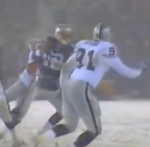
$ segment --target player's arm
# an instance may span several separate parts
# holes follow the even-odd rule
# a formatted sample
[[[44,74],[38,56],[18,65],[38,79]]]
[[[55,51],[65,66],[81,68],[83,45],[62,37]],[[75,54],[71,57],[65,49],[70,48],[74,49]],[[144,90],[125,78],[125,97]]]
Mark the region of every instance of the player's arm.
[[[69,58],[63,65],[61,70],[60,79],[60,86],[62,86],[62,85],[69,77],[75,68],[76,66],[76,54],[80,45],[81,41],[77,43],[76,44],[74,48],[72,48],[72,54]]]
[[[31,39],[28,43],[28,47],[30,50],[28,61],[27,65],[26,66],[26,70],[28,74],[34,75],[37,70],[37,69],[41,62],[43,62],[43,59],[42,59],[40,50],[42,50],[44,41],[43,39]]]
[[[36,73],[37,69],[43,62],[43,58],[40,51],[37,50],[36,52],[30,52],[29,59],[27,64],[26,69],[29,74],[34,75]]]
[[[40,44],[41,44],[45,41],[42,39],[31,39],[27,44],[29,49],[32,50],[36,50],[37,49],[37,45]]]
[[[34,61],[32,62],[27,64],[26,69],[28,73],[28,74],[33,75],[35,74],[38,67],[38,64]]]
[[[111,47],[108,54],[103,54],[105,62],[108,66],[112,68],[120,74],[126,77],[131,78],[136,78],[141,75],[141,74],[143,70],[142,68],[131,68],[126,66],[121,60],[117,54],[116,52],[115,54],[116,50],[113,46],[112,49]]]
[[[67,80],[74,69],[76,65],[76,53],[73,53],[70,57],[62,67],[60,77],[60,85],[61,87],[66,80]]]

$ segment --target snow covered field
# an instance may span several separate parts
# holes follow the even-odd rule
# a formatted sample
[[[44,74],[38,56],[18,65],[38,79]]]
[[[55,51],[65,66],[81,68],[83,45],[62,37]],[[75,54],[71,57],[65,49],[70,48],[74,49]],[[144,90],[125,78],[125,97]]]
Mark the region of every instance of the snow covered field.
[[[119,102],[113,101],[114,102],[109,101],[111,102],[100,102],[100,104],[102,111],[102,116],[103,130],[102,135],[97,138],[90,146],[93,147],[150,147],[150,101],[140,101],[136,102],[122,101],[117,101]],[[29,144],[30,146],[30,137],[34,135],[34,131],[40,128],[49,117],[55,111],[54,109],[48,102],[44,101],[38,101],[33,103],[27,115],[21,124],[16,128],[17,132],[18,135],[26,140]],[[59,147],[64,147],[69,143],[74,140],[77,135],[84,129],[85,129],[83,123],[81,122],[78,128],[77,132],[72,134],[53,141],[48,141],[44,144],[39,145],[39,147],[52,147],[56,146],[55,143],[57,142]],[[2,146],[3,147],[11,147],[11,145],[10,136],[8,135],[5,140]]]

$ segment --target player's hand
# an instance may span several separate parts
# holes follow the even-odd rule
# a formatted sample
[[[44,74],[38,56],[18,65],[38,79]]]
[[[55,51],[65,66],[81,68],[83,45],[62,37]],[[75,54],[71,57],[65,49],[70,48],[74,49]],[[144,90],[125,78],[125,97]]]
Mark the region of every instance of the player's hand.
[[[45,41],[42,39],[32,39],[30,40],[29,40],[27,44],[28,44],[29,49],[36,49],[36,45],[39,43],[43,43]]]

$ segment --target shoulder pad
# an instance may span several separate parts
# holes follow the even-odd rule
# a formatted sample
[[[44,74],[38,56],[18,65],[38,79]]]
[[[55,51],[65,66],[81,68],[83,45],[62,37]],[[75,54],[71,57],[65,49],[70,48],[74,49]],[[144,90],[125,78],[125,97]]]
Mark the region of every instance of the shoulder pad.
[[[100,44],[102,49],[101,51],[103,56],[110,57],[116,57],[118,53],[117,48],[113,43],[107,42],[103,42]]]
[[[83,44],[88,41],[86,40],[82,40],[78,42],[77,42],[75,46],[78,46]]]
[[[59,53],[61,53],[65,55],[66,54],[72,54],[74,50],[74,48],[69,44],[65,44],[67,45],[64,45],[60,48]]]
[[[84,44],[87,40],[82,40],[76,43],[74,48],[74,52],[79,51],[77,50],[81,47],[80,46]]]

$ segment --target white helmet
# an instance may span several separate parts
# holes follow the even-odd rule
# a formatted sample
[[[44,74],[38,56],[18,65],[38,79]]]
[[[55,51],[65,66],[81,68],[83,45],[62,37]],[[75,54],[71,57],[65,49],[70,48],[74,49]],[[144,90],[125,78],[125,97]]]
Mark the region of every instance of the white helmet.
[[[96,40],[102,40],[109,41],[110,39],[110,28],[106,27],[101,23],[98,23],[95,27],[93,31],[93,39]]]
[[[72,37],[72,29],[66,24],[61,24],[57,26],[55,30],[55,37],[63,43],[69,43],[71,41]]]

